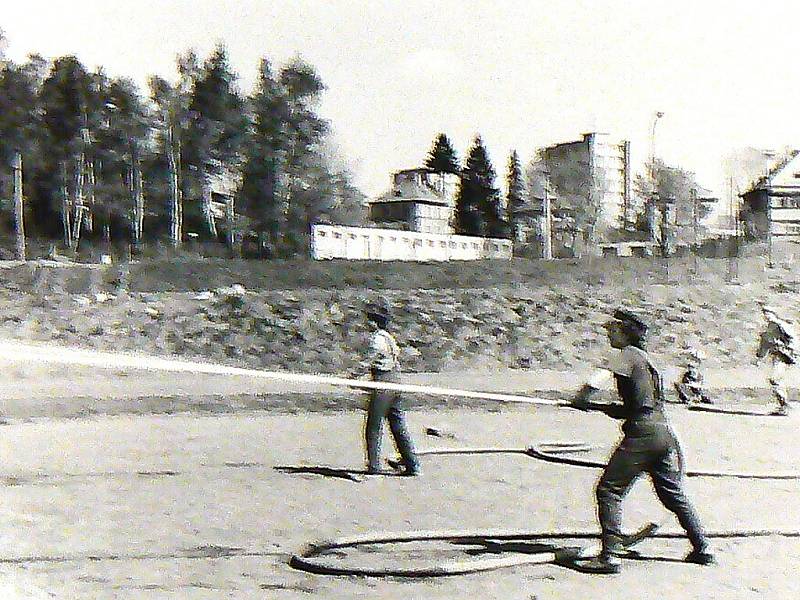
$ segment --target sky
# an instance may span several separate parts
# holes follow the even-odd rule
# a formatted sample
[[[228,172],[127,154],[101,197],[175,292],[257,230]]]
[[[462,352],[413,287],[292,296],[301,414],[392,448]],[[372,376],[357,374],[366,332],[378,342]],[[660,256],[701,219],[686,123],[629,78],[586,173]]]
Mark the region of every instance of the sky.
[[[193,48],[204,59],[218,42],[225,43],[242,92],[251,92],[260,59],[265,56],[277,67],[298,55],[315,66],[327,88],[318,110],[330,122],[335,142],[356,183],[370,197],[388,189],[392,171],[421,165],[437,133],[446,132],[460,156],[464,158],[475,135],[480,133],[502,184],[511,149],[527,163],[539,147],[579,139],[584,132],[601,131],[631,142],[635,170],[639,170],[653,147],[659,159],[695,172],[700,183],[725,198],[728,194],[723,158],[735,149],[800,147],[800,72],[796,40],[800,4],[781,1],[728,1],[430,0],[135,0],[11,0],[0,13],[0,26],[7,39],[5,56],[21,63],[32,51],[49,58],[74,54],[90,69],[102,65],[110,76],[128,76],[139,83],[144,94],[149,74],[175,79],[175,55]],[[651,137],[655,111],[664,112],[655,129],[655,141]]]

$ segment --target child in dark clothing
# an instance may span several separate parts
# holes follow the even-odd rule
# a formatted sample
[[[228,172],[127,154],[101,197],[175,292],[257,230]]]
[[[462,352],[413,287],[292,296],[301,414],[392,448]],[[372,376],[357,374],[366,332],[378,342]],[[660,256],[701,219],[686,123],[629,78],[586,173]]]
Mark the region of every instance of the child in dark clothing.
[[[576,409],[601,411],[614,418],[622,419],[623,438],[612,455],[596,487],[602,546],[599,556],[593,559],[577,561],[575,567],[584,572],[610,574],[620,572],[620,556],[623,552],[621,526],[621,502],[639,475],[648,473],[662,505],[675,514],[694,548],[685,557],[686,562],[707,565],[714,561],[698,518],[683,490],[683,464],[680,446],[668,422],[663,408],[664,400],[662,378],[643,348],[647,327],[639,317],[625,309],[617,309],[606,326],[610,345],[619,351],[612,355],[602,369],[613,373],[622,403],[602,404],[589,402],[589,398],[596,389],[597,378],[582,387],[571,403]]]
[[[701,403],[708,404],[713,404],[712,400],[708,397],[705,391],[703,377],[700,368],[701,355],[700,351],[691,346],[687,351],[687,360],[685,369],[680,379],[674,385],[680,402],[687,404]]]

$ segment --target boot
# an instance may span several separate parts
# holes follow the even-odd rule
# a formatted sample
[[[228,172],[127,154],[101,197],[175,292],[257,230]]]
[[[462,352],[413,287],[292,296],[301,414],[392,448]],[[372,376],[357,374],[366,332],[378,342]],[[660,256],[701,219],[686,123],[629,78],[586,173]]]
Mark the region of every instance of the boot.
[[[694,549],[684,558],[684,562],[707,566],[715,564],[715,559],[713,555],[705,549]]]
[[[407,467],[402,459],[394,460],[396,459],[387,459],[388,465],[401,476],[417,476],[421,474],[421,470],[419,466],[411,467]]]
[[[576,570],[580,572],[594,574],[616,574],[620,572],[621,568],[621,561],[619,557],[612,554],[601,554],[596,557],[590,559],[576,560],[573,565]]]

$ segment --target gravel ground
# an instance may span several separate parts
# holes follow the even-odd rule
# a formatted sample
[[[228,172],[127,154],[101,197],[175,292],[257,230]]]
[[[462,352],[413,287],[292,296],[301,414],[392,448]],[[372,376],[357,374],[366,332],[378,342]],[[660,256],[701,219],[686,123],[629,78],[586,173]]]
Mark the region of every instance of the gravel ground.
[[[423,580],[329,577],[294,571],[286,561],[307,543],[342,535],[418,529],[455,529],[596,530],[592,490],[597,471],[545,463],[519,455],[425,456],[421,478],[372,478],[356,482],[330,473],[362,469],[361,411],[296,414],[244,410],[231,414],[134,415],[22,419],[12,418],[0,437],[4,469],[0,497],[6,516],[0,524],[0,590],[3,598],[309,598],[509,598],[781,598],[800,597],[796,571],[800,555],[800,539],[779,537],[717,541],[718,567],[703,568],[679,562],[686,550],[684,541],[647,540],[640,547],[647,560],[628,560],[617,577],[588,576],[554,565],[519,567],[480,574]],[[602,460],[618,437],[617,424],[602,416],[546,407],[506,407],[492,412],[471,408],[411,410],[409,420],[419,447],[525,447],[537,441],[584,441],[595,447],[590,456]],[[786,419],[697,414],[674,405],[669,409],[685,447],[689,468],[746,471],[800,471],[797,413]],[[799,482],[691,478],[687,486],[708,529],[800,529]],[[399,547],[377,548],[375,553],[353,552],[343,558],[356,564],[416,562],[426,564],[442,558],[442,546],[416,545],[412,556]],[[625,503],[625,523],[630,529],[668,517],[646,482],[639,482]],[[428,426],[450,435],[436,438],[422,434]],[[330,467],[329,476],[312,473],[309,467]],[[664,530],[677,531],[675,522],[668,518]]]

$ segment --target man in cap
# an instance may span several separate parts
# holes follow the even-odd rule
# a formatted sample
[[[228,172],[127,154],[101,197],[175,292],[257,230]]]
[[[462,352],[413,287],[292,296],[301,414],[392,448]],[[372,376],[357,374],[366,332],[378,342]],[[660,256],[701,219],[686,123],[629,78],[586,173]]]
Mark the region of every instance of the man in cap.
[[[768,357],[769,371],[768,378],[773,396],[778,404],[772,414],[783,416],[788,416],[789,406],[785,384],[785,372],[787,365],[795,364],[797,355],[796,344],[796,333],[791,323],[781,318],[779,311],[774,307],[761,303],[762,313],[767,322],[767,326],[760,335],[758,347],[756,353],[757,362],[764,357]]]
[[[400,474],[411,476],[419,475],[420,470],[419,463],[405,421],[402,409],[400,392],[392,390],[371,389],[365,425],[365,441],[368,461],[367,470],[368,474],[380,474],[380,451],[383,420],[388,420],[391,432],[400,455],[403,469]],[[394,336],[387,331],[390,318],[387,307],[376,303],[369,303],[365,311],[371,334],[368,354],[362,364],[362,368],[369,371],[372,380],[390,383],[398,383],[397,372],[399,368],[399,348]]]
[[[610,574],[619,572],[623,552],[621,526],[621,502],[635,481],[643,473],[649,474],[659,499],[666,508],[675,514],[692,544],[692,549],[685,557],[686,562],[704,565],[712,564],[714,560],[695,511],[683,492],[683,465],[681,449],[665,415],[662,379],[645,350],[647,326],[640,317],[628,310],[620,308],[614,311],[612,319],[605,324],[610,345],[616,350],[602,367],[603,373],[613,373],[621,403],[590,403],[590,397],[600,386],[602,378],[597,376],[581,388],[572,401],[574,407],[583,410],[597,410],[622,421],[623,438],[613,453],[596,487],[602,546],[600,554],[592,559],[576,561],[575,567],[584,572]]]

